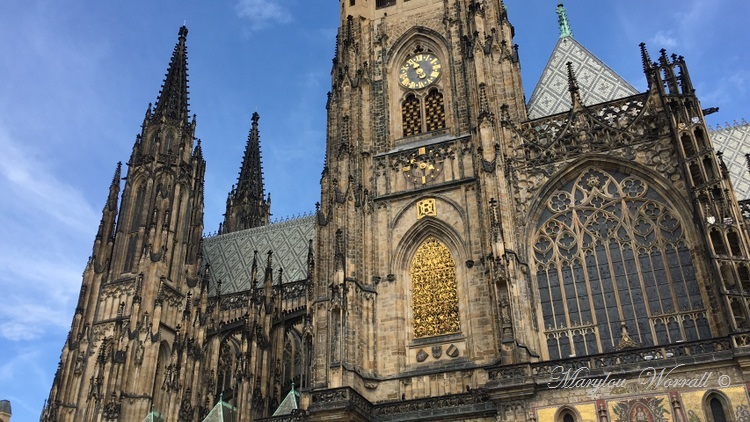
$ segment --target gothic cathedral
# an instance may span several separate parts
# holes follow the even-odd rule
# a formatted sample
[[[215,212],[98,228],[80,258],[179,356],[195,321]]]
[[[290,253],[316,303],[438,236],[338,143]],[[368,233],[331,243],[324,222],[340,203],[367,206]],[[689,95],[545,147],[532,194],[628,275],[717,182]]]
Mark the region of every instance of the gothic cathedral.
[[[186,28],[182,26],[158,101],[147,111],[125,171],[117,165],[58,370],[41,421],[535,421],[539,422],[670,421],[750,421],[750,239],[745,227],[748,203],[739,202],[721,154],[717,154],[700,106],[684,58],[661,51],[655,59],[640,45],[647,92],[637,91],[574,39],[562,5],[558,7],[561,34],[544,75],[527,103],[522,86],[518,47],[503,0],[343,0],[327,110],[326,158],[321,180],[321,200],[314,215],[269,225],[271,199],[264,189],[260,155],[259,115],[254,114],[239,178],[227,197],[225,220],[216,236],[203,238],[203,186],[205,163],[188,108]]]

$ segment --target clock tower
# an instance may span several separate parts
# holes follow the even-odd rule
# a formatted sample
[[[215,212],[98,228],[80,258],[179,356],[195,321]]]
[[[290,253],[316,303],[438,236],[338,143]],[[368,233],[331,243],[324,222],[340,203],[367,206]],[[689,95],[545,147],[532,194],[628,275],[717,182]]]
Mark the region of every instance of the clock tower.
[[[539,341],[529,336],[523,321],[530,321],[527,284],[510,280],[524,280],[512,242],[516,225],[510,212],[509,188],[504,162],[510,138],[500,121],[526,119],[517,47],[513,43],[514,30],[502,0],[343,0],[328,104],[327,157],[321,180],[322,198],[317,217],[319,228],[312,328],[315,354],[310,383],[312,413],[334,405],[320,400],[332,391],[361,398],[372,403],[450,396],[465,400],[469,410],[482,406],[470,392],[486,383],[486,374],[474,368],[495,363],[519,363],[529,361],[529,346]]]

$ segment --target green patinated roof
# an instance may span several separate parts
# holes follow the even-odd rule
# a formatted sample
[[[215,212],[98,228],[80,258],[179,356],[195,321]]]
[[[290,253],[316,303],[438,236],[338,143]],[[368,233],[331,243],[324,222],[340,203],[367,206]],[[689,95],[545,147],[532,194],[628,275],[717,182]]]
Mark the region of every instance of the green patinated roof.
[[[230,422],[234,421],[234,417],[236,412],[236,408],[235,408],[228,403],[220,399],[220,400],[203,420],[202,422]]]
[[[565,112],[571,109],[572,105],[569,91],[568,74],[566,63],[570,61],[579,84],[581,97],[584,105],[589,106],[637,94],[637,90],[624,79],[573,38],[567,18],[563,9],[558,8],[561,31],[561,37],[558,41],[544,70],[530,98],[527,108],[530,120]]]
[[[298,409],[298,400],[297,400],[300,395],[295,389],[292,383],[292,388],[272,416],[276,416],[291,415],[292,411]]]
[[[726,165],[738,200],[750,199],[750,181],[748,177],[748,170],[747,161],[744,154],[750,154],[750,124],[743,120],[743,122],[729,126],[718,128],[711,133],[711,137],[715,149],[723,153],[723,160]]]
[[[277,282],[278,269],[283,268],[283,282],[292,282],[307,279],[307,259],[309,248],[309,241],[315,238],[315,216],[310,216],[204,239],[203,246],[204,261],[210,264],[211,292],[215,292],[216,281],[222,280],[221,295],[228,294],[247,290],[251,288],[251,270],[253,262],[254,251],[258,251],[258,276],[262,282],[268,251],[273,250],[274,283]]]
[[[164,420],[160,413],[153,411],[152,411],[141,421],[144,422],[163,422]]]

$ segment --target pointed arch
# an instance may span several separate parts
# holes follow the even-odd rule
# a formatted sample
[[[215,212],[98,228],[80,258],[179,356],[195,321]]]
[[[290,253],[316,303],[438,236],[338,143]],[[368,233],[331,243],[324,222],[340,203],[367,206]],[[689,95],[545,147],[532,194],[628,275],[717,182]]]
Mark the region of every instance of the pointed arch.
[[[467,249],[460,235],[455,228],[437,218],[426,218],[419,221],[410,228],[400,240],[392,259],[394,272],[408,272],[410,268],[411,260],[418,246],[422,244],[427,238],[431,236],[436,238],[445,244],[454,256],[457,262],[464,262],[467,258],[468,254]],[[404,212],[408,212],[414,206],[407,206],[394,219],[394,223],[398,222],[402,217]],[[452,202],[447,202],[451,207],[456,205]]]
[[[222,339],[219,346],[219,351],[217,371],[217,379],[215,397],[223,395],[224,400],[228,402],[233,399],[235,392],[235,387],[237,376],[241,374],[243,369],[241,359],[241,340],[243,335],[241,331],[233,331],[226,334]]]
[[[703,396],[703,406],[705,418],[707,422],[725,422],[735,420],[732,418],[733,412],[731,402],[727,396],[721,392],[716,390],[710,390]]]
[[[557,410],[554,420],[556,422],[579,422],[581,419],[579,413],[573,408],[565,406]]]
[[[544,200],[535,211],[530,226],[530,260],[535,278],[543,337],[550,360],[606,352],[635,345],[663,344],[709,337],[708,316],[697,277],[691,251],[690,224],[667,199],[653,179],[642,177],[622,166],[615,168],[589,162],[545,192]]]

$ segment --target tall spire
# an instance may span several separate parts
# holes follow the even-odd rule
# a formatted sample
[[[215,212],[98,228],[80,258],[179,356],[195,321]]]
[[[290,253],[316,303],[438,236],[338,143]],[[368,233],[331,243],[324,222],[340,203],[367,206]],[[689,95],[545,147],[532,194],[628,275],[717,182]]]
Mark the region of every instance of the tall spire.
[[[557,11],[560,30],[560,38],[572,37],[573,35],[564,5],[561,2],[557,7]]]
[[[221,233],[227,233],[257,227],[268,224],[270,215],[270,196],[265,197],[258,124],[259,116],[257,112],[252,114],[252,123],[236,187],[229,194],[225,216],[225,220],[221,227]]]
[[[245,150],[237,185],[237,189],[238,193],[251,197],[263,199],[264,195],[264,187],[262,166],[260,149],[258,124],[259,120],[259,115],[256,111],[252,116],[252,123]]]
[[[154,111],[153,116],[157,119],[164,117],[168,119],[173,119],[187,121],[189,116],[187,62],[187,54],[186,39],[188,32],[187,26],[183,26],[179,29],[178,38],[178,42],[174,50]]]

